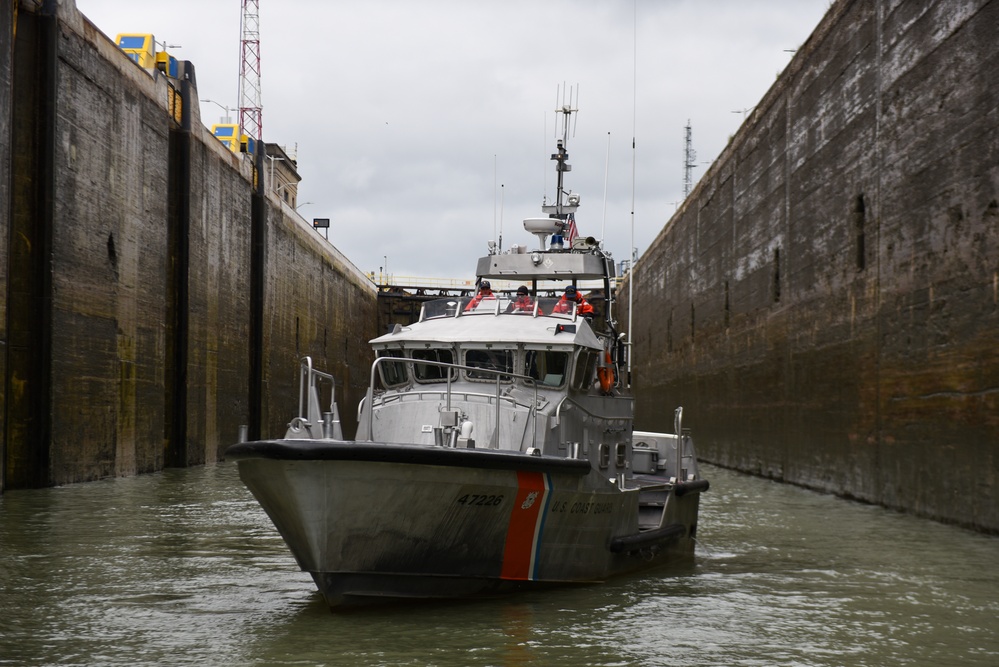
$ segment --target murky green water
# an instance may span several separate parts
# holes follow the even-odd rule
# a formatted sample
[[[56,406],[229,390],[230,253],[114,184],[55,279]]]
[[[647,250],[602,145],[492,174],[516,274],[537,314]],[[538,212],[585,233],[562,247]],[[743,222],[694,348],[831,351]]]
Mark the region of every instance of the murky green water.
[[[38,491],[12,491],[0,499],[0,665],[933,665],[999,665],[999,539],[705,466],[713,487],[703,498],[695,566],[615,580],[606,584],[483,601],[395,607],[332,615],[238,478],[233,463]]]

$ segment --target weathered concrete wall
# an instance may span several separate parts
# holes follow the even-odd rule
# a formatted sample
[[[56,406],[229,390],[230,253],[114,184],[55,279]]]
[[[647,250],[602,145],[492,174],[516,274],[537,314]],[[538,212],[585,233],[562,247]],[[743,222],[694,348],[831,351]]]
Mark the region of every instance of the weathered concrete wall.
[[[11,222],[11,194],[12,126],[14,6],[5,7],[0,12],[0,346],[0,378],[7,378],[7,341],[8,244]],[[0,382],[0,461],[6,460],[5,439],[1,435],[6,432],[6,382]],[[4,466],[0,464],[0,494],[4,488]]]
[[[14,56],[0,67],[0,123],[0,138],[0,174],[11,174],[0,186],[11,188],[10,204],[0,219],[5,228],[2,264],[5,356],[2,468],[7,488],[60,484],[218,460],[244,424],[265,435],[279,435],[298,407],[296,356],[313,352],[318,367],[335,367],[344,397],[359,400],[371,354],[362,344],[374,335],[375,287],[292,212],[275,201],[265,207],[251,156],[231,154],[200,122],[193,78],[169,81],[140,69],[78,13],[70,1],[20,2],[15,30],[4,31],[0,53],[10,50]],[[285,323],[297,319],[305,338],[282,326],[266,341],[253,327],[264,319]],[[347,332],[341,313],[360,315]],[[259,252],[254,254],[255,230],[261,230]],[[289,380],[267,385],[270,375]],[[170,102],[184,100],[181,114]]]
[[[234,441],[239,425],[249,422],[249,333],[251,306],[250,280],[251,266],[251,207],[253,168],[248,157],[234,154],[208,134],[207,130],[198,122],[192,130],[189,182],[190,203],[184,248],[187,261],[186,322],[186,341],[178,337],[185,350],[177,365],[187,369],[186,381],[182,383],[185,402],[183,411],[185,431],[175,435],[184,441],[183,451],[176,452],[182,466],[218,460],[223,448]]]
[[[290,208],[271,198],[268,207],[268,218],[283,217],[284,224],[269,225],[267,229],[263,318],[263,383],[267,387],[262,408],[262,436],[279,438],[286,430],[290,415],[296,414],[299,383],[297,360],[306,355],[311,356],[316,367],[334,375],[337,401],[345,437],[352,438],[356,430],[356,407],[366,392],[373,355],[367,342],[376,336],[377,305],[375,286],[343,256],[334,250],[309,226],[295,223]],[[323,407],[328,406],[328,399],[324,396]]]
[[[51,300],[47,306],[51,324],[51,347],[47,354],[51,371],[50,406],[49,479],[54,483],[158,470],[163,464],[165,301],[168,293],[166,244],[167,236],[170,121],[160,102],[166,98],[166,83],[115,57],[112,46],[86,23],[82,34],[61,23],[58,34],[55,94],[53,219],[51,225]]]
[[[639,425],[665,429],[663,406],[685,405],[685,424],[695,429],[700,454],[712,462],[988,531],[999,531],[999,498],[996,490],[999,438],[999,164],[999,3],[994,0],[942,1],[839,0],[635,268],[634,333]]]

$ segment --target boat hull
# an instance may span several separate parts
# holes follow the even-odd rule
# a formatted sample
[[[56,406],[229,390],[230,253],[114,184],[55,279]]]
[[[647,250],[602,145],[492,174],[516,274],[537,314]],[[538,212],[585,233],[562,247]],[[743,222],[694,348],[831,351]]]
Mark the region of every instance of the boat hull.
[[[466,597],[557,584],[596,582],[621,573],[692,555],[699,493],[673,494],[665,504],[661,524],[673,527],[657,537],[630,545],[625,539],[639,534],[639,488],[623,489],[585,461],[490,450],[470,450],[374,443],[281,440],[235,445],[226,455],[238,461],[240,476],[277,527],[303,570],[310,572],[331,607],[396,598]]]

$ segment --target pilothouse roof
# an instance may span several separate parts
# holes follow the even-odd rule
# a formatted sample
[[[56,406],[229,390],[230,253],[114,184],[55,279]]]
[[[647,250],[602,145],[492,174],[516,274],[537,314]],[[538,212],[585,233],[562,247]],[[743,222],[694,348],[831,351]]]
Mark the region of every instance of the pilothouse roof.
[[[457,344],[541,345],[572,345],[602,350],[602,344],[585,319],[579,317],[574,321],[568,316],[533,316],[529,314],[499,313],[490,313],[462,313],[457,316],[441,317],[420,321],[369,341],[376,349],[386,345],[400,344],[405,347],[410,347],[414,344],[425,344],[429,347]]]
[[[483,278],[529,281],[534,280],[596,280],[614,276],[614,264],[603,256],[589,252],[558,252],[534,251],[529,253],[519,254],[496,254],[479,258],[475,274]]]

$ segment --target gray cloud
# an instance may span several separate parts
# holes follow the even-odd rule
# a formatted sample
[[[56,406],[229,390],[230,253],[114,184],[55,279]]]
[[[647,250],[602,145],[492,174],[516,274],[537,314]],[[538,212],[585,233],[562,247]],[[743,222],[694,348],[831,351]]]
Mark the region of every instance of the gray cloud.
[[[498,218],[501,182],[504,245],[535,241],[520,226],[521,218],[539,215],[542,196],[554,194],[554,172],[548,157],[554,148],[557,87],[579,86],[579,111],[569,146],[572,170],[566,184],[584,197],[577,219],[582,234],[598,236],[606,223],[605,243],[618,259],[627,258],[631,232],[632,162],[634,157],[635,243],[640,253],[664,225],[682,196],[683,128],[689,118],[699,163],[714,160],[743,120],[740,110],[755,106],[791,58],[829,8],[829,0],[683,1],[510,0],[462,1],[453,0],[340,2],[259,0],[264,139],[297,149],[304,217],[331,217],[330,240],[364,271],[377,270],[387,255],[389,271],[398,276],[470,277]],[[111,38],[118,32],[154,32],[159,40],[181,45],[174,54],[196,64],[200,97],[237,106],[240,3],[177,0],[168,6],[112,0],[78,0],[78,8]],[[210,125],[222,112],[213,104],[202,104],[203,120]],[[604,180],[609,148],[606,214],[604,223]],[[695,178],[709,167],[700,163]]]

